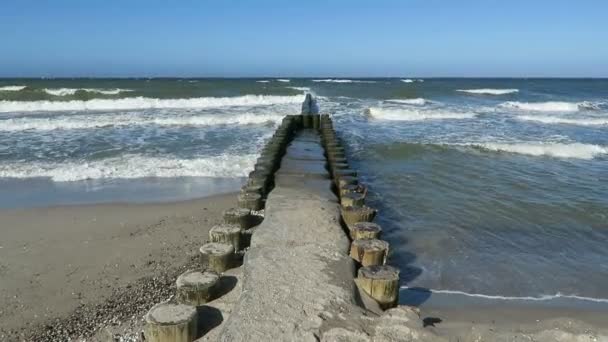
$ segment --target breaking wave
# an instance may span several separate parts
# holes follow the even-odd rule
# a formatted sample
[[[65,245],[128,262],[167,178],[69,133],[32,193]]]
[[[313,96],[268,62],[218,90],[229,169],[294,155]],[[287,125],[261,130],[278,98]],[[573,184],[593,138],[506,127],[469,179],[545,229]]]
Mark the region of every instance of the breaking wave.
[[[415,109],[393,109],[372,107],[366,110],[365,114],[373,118],[381,120],[402,121],[420,121],[431,120],[454,119],[468,119],[476,117],[474,113],[461,113],[442,111],[423,111]]]
[[[0,87],[0,91],[20,91],[26,88],[28,86],[12,85],[10,86],[4,86]]]
[[[211,157],[188,159],[181,159],[165,157],[150,157],[138,155],[129,155],[86,162],[71,162],[55,163],[47,162],[0,164],[0,178],[49,178],[56,182],[66,182],[93,179],[126,179],[150,177],[166,178],[171,177],[245,177],[253,167],[257,156],[253,154],[246,155],[223,155]]]
[[[587,159],[592,159],[597,156],[608,153],[608,148],[598,145],[578,143],[544,143],[540,142],[538,143],[473,143],[469,145],[481,148],[490,151],[514,153],[535,156],[548,156],[560,158]]]
[[[427,102],[425,99],[421,98],[417,98],[413,99],[390,99],[385,101],[387,102],[396,103],[414,105],[419,105],[421,106],[426,104]]]
[[[254,114],[224,115],[220,114],[210,115],[154,117],[141,115],[141,113],[131,113],[127,114],[106,115],[84,116],[58,116],[50,118],[35,118],[29,117],[15,118],[11,118],[4,120],[0,120],[0,131],[21,131],[32,130],[47,131],[59,129],[84,129],[146,125],[171,126],[202,126],[225,125],[244,125],[272,123],[279,123],[282,119],[284,115],[274,114]]]
[[[499,107],[504,108],[527,111],[550,112],[576,112],[582,110],[596,110],[600,109],[601,103],[589,102],[562,102],[558,101],[540,102],[524,102],[508,101],[510,102],[505,102],[499,105]]]
[[[28,112],[51,111],[76,111],[99,110],[157,109],[170,108],[207,108],[237,106],[256,106],[280,104],[293,104],[300,103],[302,99],[301,95],[287,96],[261,95],[245,95],[236,97],[210,97],[175,99],[161,99],[155,98],[137,97],[117,99],[95,99],[84,101],[77,100],[69,101],[0,101],[0,112]]]
[[[277,79],[278,82],[289,83],[290,81],[290,79]]]
[[[523,121],[530,121],[539,122],[547,124],[564,124],[586,126],[595,126],[608,125],[608,118],[582,118],[578,119],[566,118],[551,116],[527,116],[517,116],[516,119]]]
[[[519,92],[519,89],[494,89],[487,88],[483,89],[458,89],[455,91],[460,92],[482,95],[503,95],[517,93]]]
[[[490,295],[471,293],[454,290],[446,290],[422,289],[410,288],[402,285],[401,290],[416,291],[446,294],[460,295],[464,296],[487,299],[508,301],[512,300],[519,301],[547,301],[561,298],[602,303],[608,303],[608,299],[581,296],[575,295],[566,295],[558,292],[556,295],[543,295],[535,297],[533,296],[510,296]]]
[[[290,87],[285,87],[287,88],[299,91],[307,92],[311,91],[311,88],[307,87],[302,87],[288,86]]]
[[[96,93],[106,95],[115,95],[119,94],[123,92],[130,92],[134,90],[128,89],[122,89],[118,88],[114,89],[108,89],[86,88],[46,88],[42,90],[50,95],[57,96],[68,96],[73,95],[80,91],[92,93]]]
[[[415,81],[411,79],[402,79],[401,81],[405,83],[414,83]]]

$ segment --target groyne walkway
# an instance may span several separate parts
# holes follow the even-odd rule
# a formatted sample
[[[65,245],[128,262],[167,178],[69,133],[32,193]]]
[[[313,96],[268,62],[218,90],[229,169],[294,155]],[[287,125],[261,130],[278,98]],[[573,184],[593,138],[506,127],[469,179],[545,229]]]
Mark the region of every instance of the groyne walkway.
[[[239,206],[224,213],[225,224],[210,230],[210,242],[201,247],[201,269],[186,272],[177,281],[177,292],[174,300],[154,306],[146,316],[145,337],[151,341],[320,341],[403,341],[424,339],[425,333],[416,310],[409,307],[397,307],[399,270],[385,264],[389,245],[380,239],[381,227],[371,222],[377,214],[376,210],[365,205],[366,187],[358,181],[356,172],[350,168],[343,148],[328,115],[306,114],[287,116],[264,148],[238,199]],[[217,294],[222,294],[222,277],[237,275],[238,283],[224,299]],[[219,308],[221,319],[205,317],[204,306]]]

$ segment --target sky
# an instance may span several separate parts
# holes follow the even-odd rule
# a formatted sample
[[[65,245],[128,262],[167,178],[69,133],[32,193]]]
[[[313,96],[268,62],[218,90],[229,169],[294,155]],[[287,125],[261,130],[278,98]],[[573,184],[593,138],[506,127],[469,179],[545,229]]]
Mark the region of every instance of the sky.
[[[0,0],[0,77],[136,77],[140,76],[211,77],[259,77],[263,76],[310,77],[319,76],[358,77],[608,77],[608,0],[442,0],[333,0],[318,1],[264,0],[257,1],[205,0]]]

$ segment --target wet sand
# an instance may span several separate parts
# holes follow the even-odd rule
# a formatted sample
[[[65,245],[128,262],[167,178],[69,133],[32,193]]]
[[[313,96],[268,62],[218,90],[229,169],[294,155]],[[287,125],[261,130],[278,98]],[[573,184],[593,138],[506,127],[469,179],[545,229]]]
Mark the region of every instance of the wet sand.
[[[208,238],[208,229],[222,221],[222,211],[236,204],[236,197],[233,193],[194,200],[162,204],[107,204],[8,210],[0,210],[0,341],[35,339],[31,334],[42,329],[53,330],[69,317],[79,320],[84,308],[103,308],[108,301],[115,301],[132,289],[150,291],[150,285],[168,283],[173,274],[195,260],[197,248]],[[95,322],[72,322],[64,323],[89,331]],[[89,316],[101,315],[99,321],[105,313],[91,312]],[[138,293],[132,293],[123,300],[130,300]],[[78,337],[78,331],[67,334]],[[166,295],[163,289],[156,296]],[[134,303],[142,306],[147,303]]]

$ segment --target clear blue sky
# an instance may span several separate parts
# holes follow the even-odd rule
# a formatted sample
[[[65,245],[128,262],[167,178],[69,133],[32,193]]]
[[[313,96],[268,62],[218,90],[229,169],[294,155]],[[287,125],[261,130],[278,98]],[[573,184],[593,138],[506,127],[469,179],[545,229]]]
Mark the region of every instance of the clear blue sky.
[[[350,0],[302,1],[280,0],[254,1],[206,0],[0,0],[0,76],[293,76],[425,76],[579,76],[608,77],[608,0],[426,0],[364,1]]]

